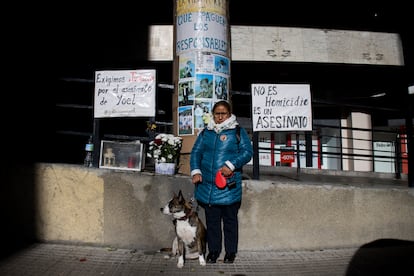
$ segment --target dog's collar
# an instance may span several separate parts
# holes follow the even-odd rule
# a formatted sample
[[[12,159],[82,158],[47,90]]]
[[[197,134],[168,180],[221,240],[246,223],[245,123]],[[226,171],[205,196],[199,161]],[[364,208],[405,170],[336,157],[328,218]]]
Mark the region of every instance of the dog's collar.
[[[179,220],[186,220],[192,215],[193,211],[191,210],[189,213],[182,217],[176,219]]]

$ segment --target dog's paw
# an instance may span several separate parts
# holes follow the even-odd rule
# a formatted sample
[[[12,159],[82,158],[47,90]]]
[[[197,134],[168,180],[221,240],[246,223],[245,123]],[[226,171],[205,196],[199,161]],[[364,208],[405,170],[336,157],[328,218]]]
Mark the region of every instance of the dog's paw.
[[[206,262],[203,255],[200,255],[199,258],[199,264],[202,266],[206,266]]]
[[[179,256],[178,262],[177,265],[178,268],[182,268],[184,265],[184,257],[183,256]]]

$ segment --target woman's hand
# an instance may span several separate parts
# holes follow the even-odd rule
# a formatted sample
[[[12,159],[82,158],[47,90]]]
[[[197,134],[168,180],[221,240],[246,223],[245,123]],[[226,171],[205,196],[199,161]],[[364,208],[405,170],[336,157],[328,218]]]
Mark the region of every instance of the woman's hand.
[[[233,171],[231,169],[224,165],[221,169],[221,171],[223,175],[223,176],[228,177],[232,175],[233,173]]]
[[[202,182],[202,175],[200,174],[196,174],[192,176],[192,183],[195,184]]]

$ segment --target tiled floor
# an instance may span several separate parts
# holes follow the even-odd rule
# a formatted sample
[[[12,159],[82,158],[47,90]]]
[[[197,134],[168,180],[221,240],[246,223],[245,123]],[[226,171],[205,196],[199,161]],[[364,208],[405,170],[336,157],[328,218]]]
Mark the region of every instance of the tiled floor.
[[[414,267],[412,260],[414,256],[414,242],[391,240],[386,240],[361,248],[346,248],[309,251],[241,251],[233,264],[224,264],[220,257],[216,264],[199,265],[198,260],[187,260],[183,268],[176,268],[177,258],[158,251],[144,251],[132,249],[122,249],[59,244],[39,243],[34,244],[0,261],[0,275],[34,275],[38,276],[55,275],[166,275],[231,275],[235,276],[248,275],[254,276],[261,275],[325,275],[329,276],[342,275],[350,276],[359,275],[414,275]]]
[[[216,264],[208,264],[204,267],[199,265],[198,260],[187,260],[184,267],[180,269],[176,267],[177,257],[168,257],[167,253],[155,252],[149,252],[126,249],[121,249],[55,244],[33,244],[32,246],[20,251],[4,260],[0,261],[0,275],[114,275],[344,275],[351,258],[357,249],[346,249],[315,251],[276,252],[252,251],[239,252],[234,264],[224,264],[220,258]]]

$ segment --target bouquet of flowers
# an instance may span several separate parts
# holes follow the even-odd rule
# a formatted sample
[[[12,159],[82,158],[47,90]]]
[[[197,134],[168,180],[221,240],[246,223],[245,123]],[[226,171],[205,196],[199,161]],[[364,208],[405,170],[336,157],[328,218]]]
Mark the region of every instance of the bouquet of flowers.
[[[177,137],[171,134],[159,133],[154,139],[154,140],[149,142],[149,146],[147,154],[148,157],[153,158],[156,162],[161,163],[175,163],[180,153],[182,145],[182,137]]]

